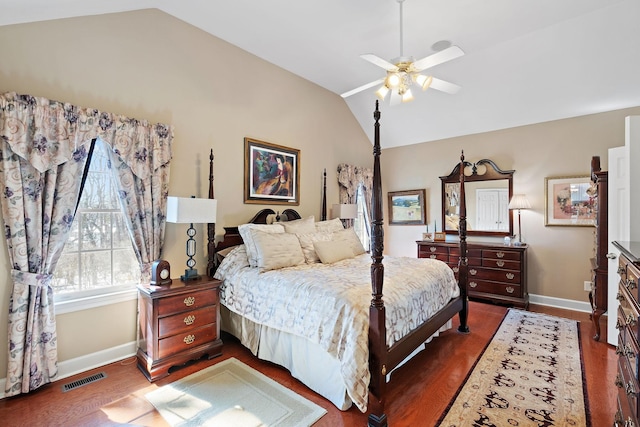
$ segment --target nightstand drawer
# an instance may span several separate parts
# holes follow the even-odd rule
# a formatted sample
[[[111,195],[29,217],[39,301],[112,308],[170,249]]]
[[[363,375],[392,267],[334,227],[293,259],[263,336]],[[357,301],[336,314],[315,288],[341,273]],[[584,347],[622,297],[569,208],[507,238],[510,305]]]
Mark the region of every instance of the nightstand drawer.
[[[169,314],[179,313],[188,310],[192,310],[207,306],[217,304],[217,293],[209,289],[207,290],[194,291],[177,296],[164,298],[159,302],[158,311],[158,316],[171,315]]]
[[[202,344],[206,344],[217,339],[216,324],[210,324],[194,330],[189,331],[162,339],[159,340],[158,347],[158,355],[160,359],[197,347]]]
[[[482,280],[482,279],[513,284],[520,284],[521,279],[521,275],[520,271],[510,270],[491,269],[485,268],[473,268],[469,267],[469,279],[472,280]]]
[[[216,323],[216,319],[217,313],[215,304],[201,309],[186,312],[162,318],[159,319],[158,332],[160,338],[162,338],[187,330],[195,329],[208,324]]]
[[[475,279],[470,277],[469,280],[469,286],[468,291],[472,293],[476,292],[493,294],[514,297],[522,297],[522,290],[521,286],[508,284]]]

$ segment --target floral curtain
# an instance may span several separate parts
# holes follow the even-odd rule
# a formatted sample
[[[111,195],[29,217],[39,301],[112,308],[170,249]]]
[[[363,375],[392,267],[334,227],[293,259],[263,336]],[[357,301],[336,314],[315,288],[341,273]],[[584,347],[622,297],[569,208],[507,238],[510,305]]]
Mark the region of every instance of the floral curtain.
[[[152,177],[157,170],[165,168],[171,157],[172,129],[165,125],[154,125],[96,110],[27,95],[0,94],[0,181],[2,212],[11,266],[12,290],[9,305],[9,349],[5,395],[10,396],[31,391],[53,380],[57,374],[57,339],[51,278],[72,224],[88,157],[88,144],[97,137],[110,144],[114,152],[137,176]],[[141,205],[137,212],[157,212]],[[159,176],[168,178],[168,173],[162,172]],[[164,220],[158,228],[164,230]]]
[[[338,165],[337,172],[338,172],[339,194],[339,203],[344,204],[356,204],[357,192],[359,187],[362,186],[366,209],[367,224],[371,224],[371,210],[373,183],[373,170],[371,169],[342,163]]]

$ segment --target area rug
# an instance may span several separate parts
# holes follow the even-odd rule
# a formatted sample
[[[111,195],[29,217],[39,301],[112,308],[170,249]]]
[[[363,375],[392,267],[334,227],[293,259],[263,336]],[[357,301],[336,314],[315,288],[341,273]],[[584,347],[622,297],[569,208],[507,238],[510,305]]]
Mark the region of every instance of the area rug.
[[[514,309],[510,309],[499,328],[440,420],[438,425],[442,427],[483,426],[536,426],[592,426],[588,409],[578,321]]]
[[[326,410],[234,358],[230,358],[217,364],[153,391],[145,395],[168,423],[172,426],[240,426],[244,427],[267,426],[310,426],[325,414]]]

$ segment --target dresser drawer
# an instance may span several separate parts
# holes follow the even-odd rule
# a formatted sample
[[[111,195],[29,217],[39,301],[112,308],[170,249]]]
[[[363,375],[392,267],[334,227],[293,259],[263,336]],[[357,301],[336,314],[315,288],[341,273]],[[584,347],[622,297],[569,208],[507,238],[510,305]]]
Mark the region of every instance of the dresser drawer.
[[[469,293],[478,292],[519,298],[522,297],[522,290],[521,286],[489,281],[485,280],[479,280],[469,277]]]
[[[478,258],[478,259],[482,257],[482,250],[480,249],[474,249],[468,248],[467,251],[467,256],[469,259],[474,258]],[[460,255],[460,250],[458,246],[450,248],[450,255],[453,256],[459,257]]]
[[[620,331],[618,343],[616,350],[616,354],[621,358],[625,358],[634,378],[638,378],[639,366],[638,356],[640,352],[636,340],[631,336],[632,332],[627,328],[622,328]]]
[[[469,266],[475,266],[477,267],[482,266],[482,259],[480,258],[473,258],[469,257],[467,260]],[[458,265],[460,260],[459,256],[450,256],[449,259],[449,264],[452,265]]]
[[[639,411],[638,402],[639,404],[638,393],[638,383],[636,377],[635,379],[625,357],[620,357],[618,361],[618,373],[615,382],[615,384],[618,389],[618,395],[620,400],[627,399],[630,410],[634,417],[638,416]]]
[[[506,270],[483,268],[469,268],[469,279],[472,280],[482,280],[482,279],[501,282],[512,284],[520,284],[521,279],[521,275],[520,271],[510,270]]]
[[[158,316],[171,315],[169,314],[179,313],[188,310],[192,310],[196,309],[217,303],[217,293],[210,290],[204,290],[198,291],[194,290],[194,291],[176,296],[165,298],[159,301],[158,310]]]
[[[215,304],[201,309],[185,312],[165,317],[159,319],[158,332],[160,338],[161,338],[187,330],[195,329],[208,324],[216,323],[217,311]]]
[[[626,270],[626,274],[623,280],[621,276],[621,282],[626,287],[630,294],[634,299],[637,305],[639,298],[639,290],[638,288],[640,272],[633,264],[629,264]]]
[[[618,315],[618,323],[622,329],[624,326],[630,330],[636,340],[640,338],[638,334],[638,322],[640,315],[637,307],[622,284],[619,284],[619,286],[617,298],[619,302]]]
[[[445,246],[440,246],[432,245],[426,244],[428,245],[418,245],[418,258],[432,258],[432,255],[439,255],[438,259],[442,259],[443,257],[448,259],[449,253],[449,248]]]
[[[520,252],[514,251],[505,250],[483,249],[482,252],[482,258],[486,258],[507,260],[511,260],[520,261],[521,257],[520,256]]]
[[[488,259],[486,258],[482,260],[482,266],[486,267],[495,268],[500,268],[510,270],[515,270],[520,271],[520,261],[507,260],[499,259]]]
[[[164,338],[159,340],[158,345],[158,355],[160,359],[194,348],[202,344],[206,344],[217,339],[216,324],[210,324],[190,331]]]

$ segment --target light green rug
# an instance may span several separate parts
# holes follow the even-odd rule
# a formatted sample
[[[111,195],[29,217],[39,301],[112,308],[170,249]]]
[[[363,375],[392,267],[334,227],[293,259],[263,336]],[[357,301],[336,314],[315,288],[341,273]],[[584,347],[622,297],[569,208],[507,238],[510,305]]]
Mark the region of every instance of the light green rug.
[[[325,414],[326,410],[288,389],[271,379],[234,358],[230,358],[149,393],[145,396],[155,407],[171,426],[205,426],[209,425],[242,427],[257,426],[310,426]]]

